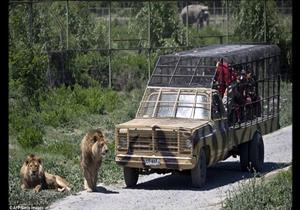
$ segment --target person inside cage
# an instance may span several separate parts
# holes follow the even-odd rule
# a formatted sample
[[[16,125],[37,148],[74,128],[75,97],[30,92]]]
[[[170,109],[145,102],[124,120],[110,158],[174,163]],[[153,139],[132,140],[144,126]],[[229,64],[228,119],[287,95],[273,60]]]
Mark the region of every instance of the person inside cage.
[[[222,57],[217,63],[216,66],[216,71],[214,79],[214,83],[215,83],[218,90],[222,98],[223,98],[225,91],[225,90],[232,82],[232,71],[227,62],[224,61]]]

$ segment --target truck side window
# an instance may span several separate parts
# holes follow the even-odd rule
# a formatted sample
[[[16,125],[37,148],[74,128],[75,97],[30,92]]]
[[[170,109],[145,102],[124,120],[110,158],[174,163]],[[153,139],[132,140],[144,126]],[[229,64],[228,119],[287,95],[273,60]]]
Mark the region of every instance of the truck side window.
[[[212,97],[212,119],[218,119],[224,116],[225,114],[225,110],[221,99],[220,98],[219,94],[215,93],[214,93]]]

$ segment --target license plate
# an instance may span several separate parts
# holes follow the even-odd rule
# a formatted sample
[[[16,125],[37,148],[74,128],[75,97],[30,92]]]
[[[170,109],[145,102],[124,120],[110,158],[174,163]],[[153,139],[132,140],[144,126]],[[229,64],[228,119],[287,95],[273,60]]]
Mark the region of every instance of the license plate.
[[[160,159],[152,158],[145,158],[144,161],[145,165],[148,166],[156,166],[160,165]]]

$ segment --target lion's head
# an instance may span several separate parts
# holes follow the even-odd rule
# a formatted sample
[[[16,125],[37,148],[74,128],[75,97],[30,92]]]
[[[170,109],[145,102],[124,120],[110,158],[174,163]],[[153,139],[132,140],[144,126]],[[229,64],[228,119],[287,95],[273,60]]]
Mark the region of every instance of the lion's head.
[[[36,156],[34,154],[30,154],[25,161],[21,170],[26,170],[22,172],[25,176],[26,174],[29,179],[34,180],[38,179],[44,175],[44,171],[42,163],[42,159],[41,158]]]
[[[108,151],[108,148],[107,143],[103,134],[100,129],[94,129],[92,130],[91,130],[87,133],[86,140],[94,157],[104,157]]]

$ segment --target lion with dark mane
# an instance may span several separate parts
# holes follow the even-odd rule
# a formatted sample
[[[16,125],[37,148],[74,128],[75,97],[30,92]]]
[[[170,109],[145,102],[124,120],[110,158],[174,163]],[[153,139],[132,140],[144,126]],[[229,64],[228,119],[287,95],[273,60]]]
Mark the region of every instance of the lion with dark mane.
[[[57,175],[53,175],[44,171],[42,160],[40,157],[33,155],[35,154],[30,154],[26,159],[22,166],[20,171],[21,181],[21,188],[24,190],[33,188],[35,192],[39,192],[43,189],[56,189],[61,192],[67,190],[65,191],[70,191],[70,187],[67,185],[69,185],[67,181],[61,177]]]
[[[96,191],[97,177],[98,171],[101,165],[102,161],[102,157],[104,157],[108,150],[107,143],[100,129],[93,129],[89,131],[86,134],[83,138],[80,145],[81,155],[81,162],[80,164],[83,171],[84,179],[84,189],[88,191],[89,192]]]

